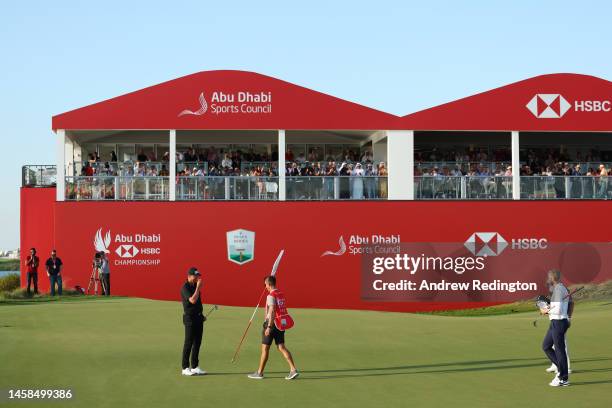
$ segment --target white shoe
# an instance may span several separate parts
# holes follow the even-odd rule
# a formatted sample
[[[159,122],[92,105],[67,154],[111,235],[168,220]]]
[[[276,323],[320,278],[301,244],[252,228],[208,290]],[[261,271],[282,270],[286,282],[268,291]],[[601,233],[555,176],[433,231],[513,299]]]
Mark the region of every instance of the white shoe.
[[[201,369],[199,368],[201,367],[197,367],[191,370],[192,375],[206,375],[207,373],[207,372]]]
[[[557,387],[569,386],[570,384],[568,380],[561,380],[558,376],[554,376],[556,377],[549,383],[550,386]]]
[[[181,374],[185,376],[191,376],[195,374],[191,371],[191,369],[190,368],[186,368],[182,370]]]
[[[546,372],[550,373],[555,372],[553,373],[558,373],[558,370],[556,365],[552,363],[550,367],[546,369]]]
[[[258,372],[255,372],[248,375],[248,378],[253,379],[255,379],[259,380],[264,379],[264,375]]]

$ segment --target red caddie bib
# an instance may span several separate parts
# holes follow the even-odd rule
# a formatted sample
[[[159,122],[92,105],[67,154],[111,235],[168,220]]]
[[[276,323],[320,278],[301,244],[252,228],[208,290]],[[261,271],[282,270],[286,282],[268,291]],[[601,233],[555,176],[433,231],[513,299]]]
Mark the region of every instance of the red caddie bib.
[[[277,329],[283,331],[292,328],[294,325],[294,321],[288,313],[286,304],[286,300],[283,293],[280,290],[276,289],[269,293],[275,300],[274,319],[274,323]]]

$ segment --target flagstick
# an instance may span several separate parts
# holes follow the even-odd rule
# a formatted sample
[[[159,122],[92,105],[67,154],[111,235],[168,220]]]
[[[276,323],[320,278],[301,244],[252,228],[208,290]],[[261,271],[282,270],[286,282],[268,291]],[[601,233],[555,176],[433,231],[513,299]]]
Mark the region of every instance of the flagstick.
[[[257,311],[259,307],[261,300],[265,293],[265,287],[259,298],[258,302],[252,315],[244,332],[237,348],[233,357],[231,361],[233,363],[235,362],[237,358],[243,342],[246,336],[254,318]]]
[[[238,345],[234,355],[231,361],[233,363],[235,362],[239,354],[241,347],[250,327],[258,309],[262,299],[266,291],[265,287],[260,296],[256,306],[240,341]],[[279,264],[282,257],[284,253],[284,250],[281,250],[274,264],[272,269],[271,276],[275,276]]]

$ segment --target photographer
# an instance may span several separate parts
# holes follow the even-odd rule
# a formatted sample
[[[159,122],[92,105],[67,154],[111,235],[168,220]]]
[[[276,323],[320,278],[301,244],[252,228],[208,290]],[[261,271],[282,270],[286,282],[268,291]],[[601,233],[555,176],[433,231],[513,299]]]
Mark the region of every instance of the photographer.
[[[102,290],[103,290],[102,294],[106,296],[110,296],[110,265],[108,257],[106,253],[102,251],[100,254],[101,260],[101,264],[99,278],[102,285]]]
[[[101,284],[100,274],[101,272],[102,262],[100,252],[95,252],[95,253],[94,257],[92,261],[92,265],[93,271],[92,270],[94,280],[100,281]],[[95,289],[95,293],[97,296],[97,285],[96,283]]]

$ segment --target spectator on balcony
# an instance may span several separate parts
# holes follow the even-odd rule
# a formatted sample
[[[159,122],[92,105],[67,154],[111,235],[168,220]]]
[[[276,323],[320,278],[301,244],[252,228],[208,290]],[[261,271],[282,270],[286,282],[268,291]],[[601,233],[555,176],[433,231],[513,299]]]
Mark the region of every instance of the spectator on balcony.
[[[324,171],[325,176],[323,180],[324,195],[323,199],[334,199],[334,177],[338,174],[337,172],[336,163],[332,161],[328,161]]]
[[[363,189],[364,191],[364,185],[363,181],[364,171],[361,163],[356,163],[354,168],[351,173],[352,179],[352,199],[356,199],[360,200],[364,198]]]
[[[148,156],[145,154],[144,149],[140,149],[140,150],[137,156],[137,161],[140,162],[144,162],[148,161]]]
[[[118,160],[116,152],[113,150],[112,152],[111,150],[110,157],[110,161],[114,163],[118,162]]]
[[[380,162],[378,166],[379,186],[380,198],[387,198],[387,178],[388,172],[387,174],[387,169],[384,162]]]
[[[169,172],[166,165],[164,164],[163,164],[160,171],[159,175],[162,177],[169,177]]]
[[[89,177],[94,176],[95,172],[94,168],[93,168],[89,162],[86,162],[82,170],[82,175],[85,176]]]
[[[368,199],[373,199],[377,198],[376,195],[376,169],[374,168],[372,163],[367,163],[364,173],[365,197]]]
[[[599,179],[599,188],[598,197],[601,198],[607,198],[608,180],[608,172],[604,164],[600,164],[598,173]]]
[[[114,172],[109,162],[105,162],[101,170],[100,171],[100,175],[109,176],[113,176],[114,174]]]
[[[234,167],[232,161],[232,160],[229,155],[229,154],[226,153],[221,163],[221,167],[225,169],[230,169]]]

